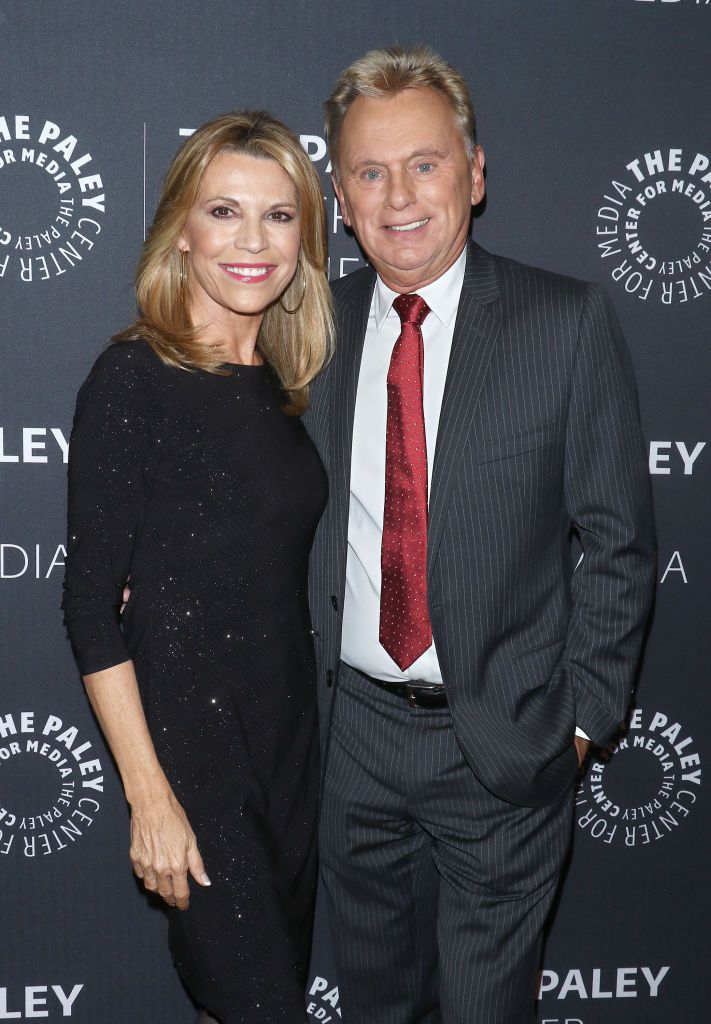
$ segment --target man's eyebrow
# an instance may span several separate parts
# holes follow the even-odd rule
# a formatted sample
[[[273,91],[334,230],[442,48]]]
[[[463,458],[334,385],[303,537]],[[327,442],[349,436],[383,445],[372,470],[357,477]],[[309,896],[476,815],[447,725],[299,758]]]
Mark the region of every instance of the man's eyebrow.
[[[448,155],[448,151],[444,151],[432,148],[426,148],[424,149],[417,150],[411,153],[408,159],[414,159],[425,156],[432,156],[442,158],[446,157]]]
[[[422,148],[409,153],[406,158],[407,161],[427,156],[432,157],[444,158],[448,155],[448,151],[444,151],[434,148]],[[365,157],[360,159],[351,166],[355,169],[369,165],[384,166],[384,162],[374,158]]]

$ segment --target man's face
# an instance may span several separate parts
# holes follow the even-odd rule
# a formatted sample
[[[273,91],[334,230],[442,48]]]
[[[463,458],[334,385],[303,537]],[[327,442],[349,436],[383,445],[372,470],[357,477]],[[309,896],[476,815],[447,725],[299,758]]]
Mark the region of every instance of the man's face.
[[[478,146],[471,162],[448,99],[435,90],[416,88],[385,97],[358,97],[348,109],[341,127],[338,155],[340,182],[333,181],[345,224],[352,227],[369,259],[384,282],[396,292],[414,291],[439,278],[456,260],[468,236],[471,209],[484,195],[484,154]]]

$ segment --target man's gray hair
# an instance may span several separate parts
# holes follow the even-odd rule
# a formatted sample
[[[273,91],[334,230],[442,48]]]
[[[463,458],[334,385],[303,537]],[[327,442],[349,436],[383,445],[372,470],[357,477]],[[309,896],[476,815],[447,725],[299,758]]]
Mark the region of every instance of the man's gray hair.
[[[396,47],[372,50],[354,62],[340,74],[331,95],[325,104],[325,125],[330,157],[335,177],[339,179],[338,154],[339,137],[343,120],[350,105],[361,96],[382,97],[413,88],[429,88],[440,92],[450,103],[470,158],[474,155],[476,144],[475,116],[468,87],[460,72],[428,47],[422,45],[408,48]]]

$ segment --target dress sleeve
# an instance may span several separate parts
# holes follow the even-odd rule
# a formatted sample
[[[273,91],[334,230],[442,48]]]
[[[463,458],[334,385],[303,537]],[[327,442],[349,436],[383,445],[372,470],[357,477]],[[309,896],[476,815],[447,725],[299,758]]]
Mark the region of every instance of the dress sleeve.
[[[107,669],[130,658],[121,630],[120,611],[123,590],[131,570],[134,548],[141,529],[149,490],[152,412],[148,384],[148,367],[135,343],[118,343],[102,353],[79,391],[69,448],[68,485],[68,535],[63,604],[64,619],[80,671],[84,675]]]

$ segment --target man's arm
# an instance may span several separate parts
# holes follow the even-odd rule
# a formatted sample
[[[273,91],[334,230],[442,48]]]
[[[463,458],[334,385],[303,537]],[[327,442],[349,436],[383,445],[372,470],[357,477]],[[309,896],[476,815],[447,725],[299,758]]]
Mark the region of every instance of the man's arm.
[[[580,316],[578,346],[573,371],[566,436],[564,497],[571,520],[577,529],[585,554],[572,579],[573,605],[565,651],[575,693],[578,726],[597,744],[605,745],[625,714],[630,699],[646,621],[651,605],[654,584],[655,548],[649,479],[640,427],[632,365],[617,319],[602,289],[589,286]]]

